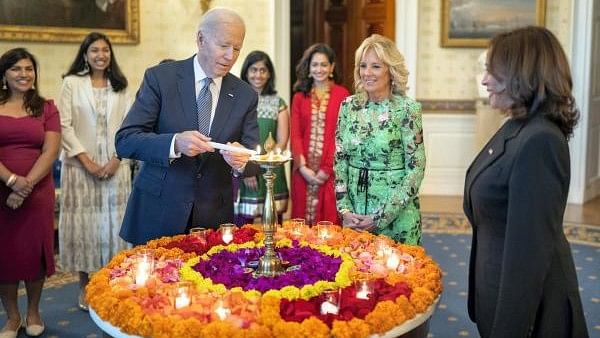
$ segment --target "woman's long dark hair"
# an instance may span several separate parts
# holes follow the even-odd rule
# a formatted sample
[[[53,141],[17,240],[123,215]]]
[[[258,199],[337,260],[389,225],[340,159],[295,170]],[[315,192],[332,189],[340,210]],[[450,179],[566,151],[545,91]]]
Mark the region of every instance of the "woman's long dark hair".
[[[310,93],[314,80],[309,76],[310,72],[310,65],[312,58],[315,53],[321,53],[325,55],[330,63],[333,64],[336,58],[334,50],[326,44],[322,43],[312,44],[304,53],[296,68],[296,75],[297,79],[293,87],[294,92],[303,92],[306,96]],[[340,77],[338,71],[338,67],[334,67],[333,76],[333,80],[335,83],[339,83]]]
[[[38,88],[38,67],[36,58],[24,48],[14,48],[3,54],[0,58],[0,73],[4,84],[6,71],[22,59],[28,59],[32,62],[35,76],[34,81],[34,86],[25,93],[23,100],[25,109],[29,115],[36,117],[42,115],[45,99],[39,95]],[[5,104],[12,94],[8,85],[6,89],[0,88],[0,104]]]
[[[250,66],[262,60],[269,72],[269,78],[266,83],[260,94],[263,95],[273,95],[277,93],[275,86],[275,73],[274,68],[272,62],[270,58],[266,53],[262,51],[256,50],[248,54],[243,63],[241,71],[241,79],[249,84],[247,73]]]
[[[118,65],[115,54],[113,50],[111,42],[107,36],[98,32],[90,32],[84,39],[74,60],[66,74],[63,75],[63,78],[70,75],[79,75],[77,76],[89,75],[85,73],[86,63],[84,57],[90,46],[92,44],[98,40],[103,40],[108,44],[110,51],[110,62],[105,72],[105,75],[109,80],[112,87],[115,92],[119,92],[127,87],[128,81]]]
[[[579,114],[572,92],[572,78],[567,58],[558,40],[553,33],[542,27],[530,26],[497,35],[491,40],[488,53],[488,72],[506,86],[506,92],[513,101],[513,105],[509,110],[509,114],[514,118],[528,118],[539,113],[556,123],[567,138],[572,137],[573,130],[578,120]]]

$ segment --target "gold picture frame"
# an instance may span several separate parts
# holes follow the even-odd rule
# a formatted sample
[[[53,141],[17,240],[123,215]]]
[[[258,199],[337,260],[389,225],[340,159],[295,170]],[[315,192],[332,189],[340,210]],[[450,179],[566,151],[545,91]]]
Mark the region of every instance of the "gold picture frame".
[[[545,20],[546,0],[522,0],[518,2],[507,0],[472,0],[466,1],[442,0],[442,8],[441,47],[487,47],[490,38],[498,33],[529,25],[544,26]]]
[[[140,40],[140,15],[139,0],[115,0],[91,1],[73,0],[69,1],[59,0],[1,0],[0,5],[0,40],[21,41],[64,42],[81,42],[86,35],[93,31],[98,31],[107,35],[113,44],[138,44]]]

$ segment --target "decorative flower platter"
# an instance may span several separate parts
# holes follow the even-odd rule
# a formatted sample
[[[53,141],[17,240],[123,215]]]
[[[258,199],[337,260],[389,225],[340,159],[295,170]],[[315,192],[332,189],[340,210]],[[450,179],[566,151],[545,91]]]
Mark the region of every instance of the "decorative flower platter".
[[[209,230],[200,235],[193,234],[162,238],[120,253],[104,268],[94,274],[87,288],[87,298],[95,321],[120,332],[125,336],[161,337],[366,337],[394,332],[400,327],[418,325],[420,316],[428,319],[442,290],[441,270],[422,247],[398,244],[385,237],[338,227],[300,227],[288,222],[275,233],[276,251],[286,271],[271,278],[254,273],[258,260],[265,250],[260,226],[248,225],[233,231],[233,237],[224,237],[219,230]]]

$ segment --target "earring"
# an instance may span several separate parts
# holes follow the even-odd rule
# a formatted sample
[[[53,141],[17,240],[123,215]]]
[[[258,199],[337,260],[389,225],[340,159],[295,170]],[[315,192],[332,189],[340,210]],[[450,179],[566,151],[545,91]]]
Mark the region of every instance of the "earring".
[[[333,78],[334,77],[333,73],[330,73],[329,76],[329,78]]]
[[[89,65],[87,61],[88,60],[84,60],[84,71],[85,73],[89,73],[90,70]]]
[[[6,78],[3,77],[2,82],[2,90],[6,90],[8,89],[7,84]]]

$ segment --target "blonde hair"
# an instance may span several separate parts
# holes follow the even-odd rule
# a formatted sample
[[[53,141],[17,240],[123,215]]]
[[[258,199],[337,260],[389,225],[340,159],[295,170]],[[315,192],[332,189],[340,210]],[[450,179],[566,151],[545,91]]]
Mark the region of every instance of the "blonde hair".
[[[397,48],[394,42],[388,38],[378,34],[373,34],[362,42],[356,51],[355,56],[354,81],[355,93],[359,95],[366,101],[367,95],[362,84],[360,76],[360,63],[363,56],[368,50],[373,50],[377,56],[389,69],[391,81],[390,85],[392,94],[406,96],[408,77],[408,72],[404,58]]]

